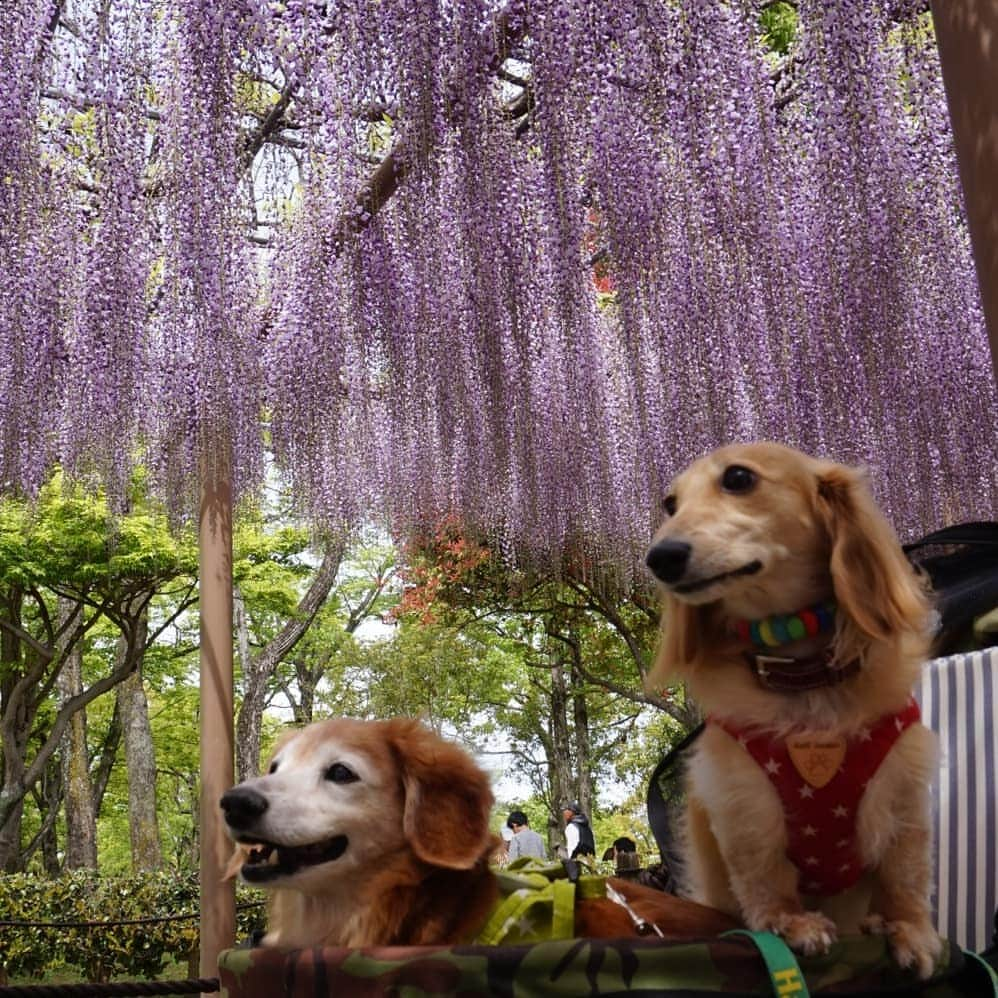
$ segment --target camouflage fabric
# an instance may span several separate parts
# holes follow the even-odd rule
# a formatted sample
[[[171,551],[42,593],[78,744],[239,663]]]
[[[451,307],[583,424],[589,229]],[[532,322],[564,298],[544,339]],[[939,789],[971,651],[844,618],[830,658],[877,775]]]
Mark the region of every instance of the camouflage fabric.
[[[419,998],[441,996],[530,998],[633,995],[668,996],[711,994],[762,996],[774,994],[767,970],[753,943],[749,939],[732,937],[695,943],[666,943],[636,938],[608,940],[555,940],[527,946],[373,947],[355,950],[329,948],[286,952],[264,949],[229,950],[220,955],[221,988],[224,998],[302,998],[400,996]],[[865,936],[842,939],[825,957],[800,959],[811,995],[921,995],[925,998],[984,997],[992,993],[984,968],[966,959],[958,948],[947,946],[933,980],[922,985],[892,963],[882,938]]]

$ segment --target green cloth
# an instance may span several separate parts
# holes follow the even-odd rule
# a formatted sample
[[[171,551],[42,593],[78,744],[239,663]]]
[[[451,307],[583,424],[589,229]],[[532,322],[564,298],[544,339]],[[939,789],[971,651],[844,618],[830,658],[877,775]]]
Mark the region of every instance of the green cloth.
[[[499,902],[475,940],[482,945],[506,945],[537,942],[556,939],[568,939],[574,937],[574,911],[577,898],[598,898],[606,896],[605,877],[582,875],[576,883],[571,882],[563,865],[547,863],[532,857],[523,857],[496,871],[500,894]]]

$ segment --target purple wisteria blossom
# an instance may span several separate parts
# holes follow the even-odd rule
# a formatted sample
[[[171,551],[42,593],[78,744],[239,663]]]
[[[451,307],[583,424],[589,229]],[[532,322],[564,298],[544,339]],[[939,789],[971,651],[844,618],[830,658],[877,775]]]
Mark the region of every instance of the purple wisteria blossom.
[[[0,13],[0,489],[33,494],[56,464],[121,496],[136,462],[177,510],[190,509],[205,462],[222,461],[243,496],[260,484],[266,446],[314,521],[340,530],[377,518],[401,536],[454,520],[516,561],[628,575],[647,542],[669,477],[692,459],[722,442],[766,437],[870,468],[873,487],[903,536],[996,512],[996,397],[930,22],[913,8],[860,0],[800,0],[797,36],[785,56],[766,51],[751,5],[694,0],[679,4],[584,0],[366,0],[258,2],[75,0],[62,6],[63,23],[38,4]],[[267,215],[265,250],[249,241]]]

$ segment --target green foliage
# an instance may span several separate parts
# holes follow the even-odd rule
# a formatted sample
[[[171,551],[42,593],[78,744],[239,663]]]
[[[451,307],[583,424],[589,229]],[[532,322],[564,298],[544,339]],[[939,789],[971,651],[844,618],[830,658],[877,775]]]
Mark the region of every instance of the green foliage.
[[[490,705],[505,699],[501,664],[480,645],[468,640],[453,628],[435,625],[423,626],[402,625],[391,639],[357,649],[357,658],[367,669],[367,713],[375,718],[396,715],[420,716],[437,729],[445,721],[467,730],[475,724],[477,714]]]
[[[770,50],[783,57],[788,53],[796,37],[798,25],[798,16],[794,6],[783,0],[777,0],[765,8],[760,15],[760,22],[763,44]]]
[[[130,582],[171,577],[180,573],[196,573],[197,553],[193,536],[171,534],[164,512],[138,502],[130,513],[115,518],[102,497],[91,495],[79,486],[69,486],[57,474],[32,505],[12,499],[0,500],[0,586],[57,586],[64,590],[82,590],[103,584],[106,588],[127,578]]]
[[[196,874],[181,878],[173,874],[145,874],[133,877],[102,877],[90,871],[78,871],[51,881],[27,875],[0,876],[0,911],[5,921],[40,923],[62,922],[91,923],[67,927],[13,926],[0,924],[0,967],[8,976],[44,978],[56,968],[66,965],[76,967],[88,981],[106,981],[117,976],[151,979],[161,974],[170,960],[187,959],[197,950],[199,889]],[[240,908],[237,914],[237,936],[242,938],[264,923],[262,907]],[[259,895],[248,892],[237,899],[244,903],[259,901]]]

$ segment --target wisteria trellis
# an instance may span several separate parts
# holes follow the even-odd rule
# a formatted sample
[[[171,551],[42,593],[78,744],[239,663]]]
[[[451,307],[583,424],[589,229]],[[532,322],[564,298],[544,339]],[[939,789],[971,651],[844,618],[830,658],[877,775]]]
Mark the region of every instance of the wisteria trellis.
[[[760,43],[758,2],[619,0],[290,0],[284,3],[200,0],[66,0],[3,5],[0,41],[0,491],[34,493],[56,462],[120,495],[136,461],[175,504],[192,495],[209,442],[231,440],[235,487],[243,493],[259,484],[267,445],[315,520],[341,526],[380,516],[402,536],[452,517],[516,559],[628,568],[647,540],[665,483],[679,466],[724,440],[766,437],[871,467],[875,488],[903,535],[996,511],[995,391],[959,195],[936,55],[923,3],[801,0],[795,48],[781,61]],[[389,150],[398,171],[398,191],[374,217],[357,195]],[[261,203],[274,216],[263,253],[246,238]],[[593,282],[595,259],[616,290],[601,301]],[[277,204],[281,175],[295,190]]]

